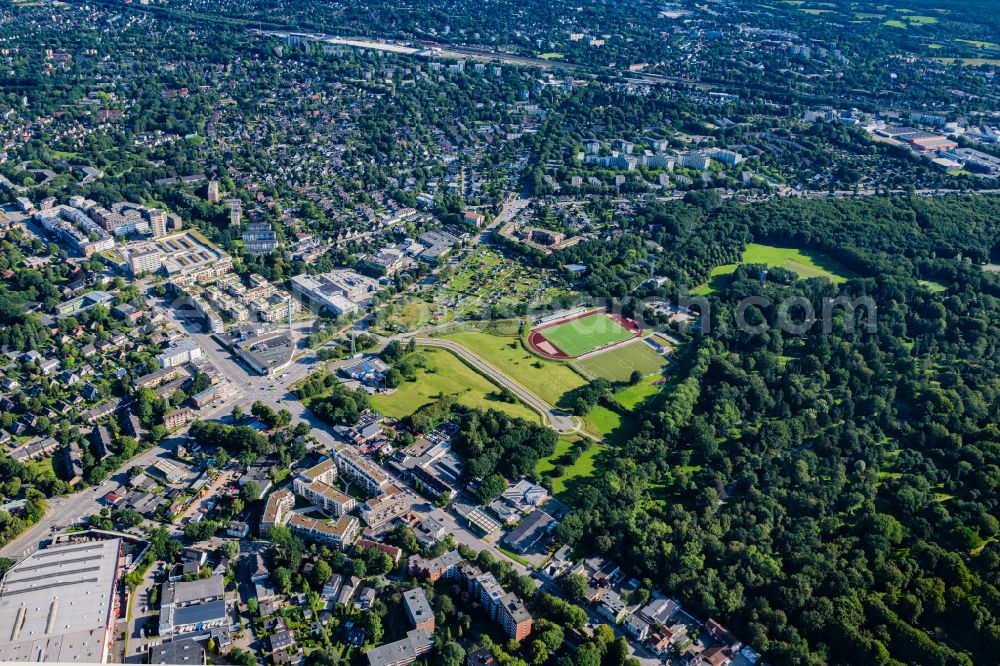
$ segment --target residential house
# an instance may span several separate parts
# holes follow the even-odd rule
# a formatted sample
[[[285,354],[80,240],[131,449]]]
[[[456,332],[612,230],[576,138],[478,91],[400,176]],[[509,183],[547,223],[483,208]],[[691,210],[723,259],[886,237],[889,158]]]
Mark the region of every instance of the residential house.
[[[623,621],[627,613],[627,609],[625,604],[618,593],[613,590],[608,589],[604,589],[597,602],[597,612],[615,625]]]
[[[345,579],[339,592],[337,598],[336,603],[340,604],[344,606],[349,606],[360,583],[360,579],[354,576],[351,576]]]
[[[725,646],[715,646],[706,649],[692,658],[690,662],[691,666],[729,666],[733,660],[733,653],[729,647]]]
[[[341,575],[337,573],[333,573],[329,579],[324,585],[322,589],[322,597],[330,601],[335,601],[339,594],[342,584],[343,579]]]
[[[356,609],[363,612],[369,611],[376,598],[376,592],[374,588],[368,587],[364,587],[358,594],[354,604]]]

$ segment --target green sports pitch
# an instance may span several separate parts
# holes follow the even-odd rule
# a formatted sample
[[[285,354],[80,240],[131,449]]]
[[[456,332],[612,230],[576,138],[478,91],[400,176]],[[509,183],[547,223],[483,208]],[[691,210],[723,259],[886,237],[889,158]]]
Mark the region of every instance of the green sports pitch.
[[[634,334],[605,313],[599,312],[537,331],[541,336],[569,357],[576,357],[594,350],[631,338]]]

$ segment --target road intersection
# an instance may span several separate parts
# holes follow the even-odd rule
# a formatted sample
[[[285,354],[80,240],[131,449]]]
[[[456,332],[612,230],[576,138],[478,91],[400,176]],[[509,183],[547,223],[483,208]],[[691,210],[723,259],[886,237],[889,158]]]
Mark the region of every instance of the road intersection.
[[[203,421],[231,421],[230,415],[237,405],[248,414],[252,405],[259,401],[275,410],[287,409],[295,421],[304,421],[312,427],[311,434],[323,450],[330,450],[341,446],[329,427],[308,410],[291,391],[291,387],[309,375],[323,369],[334,371],[354,359],[323,362],[304,344],[313,322],[301,321],[293,323],[293,335],[298,347],[291,365],[277,377],[261,376],[242,363],[217,339],[206,331],[198,318],[188,316],[168,299],[154,296],[150,293],[148,297],[152,309],[189,335],[202,350],[205,356],[238,390],[234,397],[200,410],[196,419]],[[186,437],[186,426],[160,444],[139,454],[116,470],[100,485],[63,497],[51,498],[44,518],[0,549],[0,556],[19,559],[35,551],[55,530],[79,523],[87,516],[98,513],[102,507],[101,498],[127,481],[127,470],[134,466],[147,467],[174,447],[175,439]],[[576,434],[593,437],[583,429],[580,419],[551,405],[476,354],[454,342],[429,336],[439,327],[429,327],[415,333],[411,332],[390,337],[374,336],[378,342],[372,352],[378,352],[394,339],[404,343],[416,336],[416,344],[442,348],[456,355],[499,386],[508,388],[529,407],[540,414],[547,425],[561,434]],[[528,203],[526,199],[514,199],[506,204],[490,228],[512,217]],[[480,241],[485,231],[473,238],[473,243]],[[355,332],[372,333],[356,327]]]

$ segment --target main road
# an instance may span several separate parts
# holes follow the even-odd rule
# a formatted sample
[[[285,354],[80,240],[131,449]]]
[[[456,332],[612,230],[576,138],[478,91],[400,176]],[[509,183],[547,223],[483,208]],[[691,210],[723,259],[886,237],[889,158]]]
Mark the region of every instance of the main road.
[[[315,352],[304,347],[305,332],[297,331],[296,337],[301,348],[291,366],[277,378],[261,376],[242,364],[213,336],[205,332],[197,318],[187,317],[169,300],[147,295],[151,307],[192,338],[202,350],[205,356],[238,390],[235,397],[199,411],[197,417],[199,421],[226,420],[238,404],[247,414],[254,402],[260,401],[276,410],[287,409],[294,419],[307,422],[316,441],[327,449],[339,446],[329,427],[308,410],[288,389],[292,385],[319,369],[335,370],[352,359],[323,363],[316,358]],[[127,471],[131,466],[148,467],[159,457],[165,456],[171,445],[169,440],[138,455],[124,464],[99,485],[68,496],[49,498],[46,516],[0,549],[0,556],[19,559],[33,552],[51,535],[54,526],[63,527],[78,523],[87,516],[98,513],[102,507],[100,499],[127,481]],[[528,406],[540,414],[547,425],[561,434],[577,433],[590,437],[582,428],[579,419],[556,408],[471,351],[454,342],[425,336],[437,327],[430,327],[416,340],[417,344],[442,348],[456,355],[499,386],[507,388]],[[490,227],[494,228],[512,218],[529,203],[524,197],[507,202]],[[378,337],[377,351],[394,339],[405,341],[415,334],[407,333],[390,338]],[[187,427],[174,434],[177,438],[186,436]],[[473,244],[481,239],[485,230],[474,238]],[[308,325],[300,322],[297,327]]]
[[[101,505],[99,501],[104,495],[118,487],[126,480],[128,468],[134,465],[145,467],[152,464],[154,460],[165,453],[165,449],[158,445],[134,457],[100,484],[71,495],[54,497],[47,501],[48,509],[43,519],[23,532],[0,550],[0,556],[18,559],[26,556],[38,549],[39,544],[50,536],[53,526],[65,527],[76,523],[86,516],[99,512]]]

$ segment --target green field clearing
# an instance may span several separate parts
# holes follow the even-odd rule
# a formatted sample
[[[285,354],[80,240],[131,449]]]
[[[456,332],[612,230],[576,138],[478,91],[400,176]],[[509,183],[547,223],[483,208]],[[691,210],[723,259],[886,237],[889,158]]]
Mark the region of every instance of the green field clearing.
[[[917,27],[934,24],[938,22],[938,17],[915,15],[908,15],[900,19],[891,19],[883,22],[883,25],[894,28],[905,29],[912,27]]]
[[[393,322],[398,324],[408,331],[417,329],[438,322],[439,317],[434,315],[434,306],[430,303],[413,297],[400,305],[395,306],[394,310],[389,319]]]
[[[1000,49],[1000,44],[994,43],[994,42],[974,40],[960,39],[956,39],[956,41],[962,43],[974,46],[974,47],[982,49]]]
[[[541,59],[547,60],[551,60],[564,59],[565,55],[561,53],[551,52],[543,53],[538,56]]]
[[[591,476],[595,469],[598,456],[608,448],[595,444],[586,451],[574,462],[566,467],[563,475],[558,477],[552,477],[553,490],[556,495],[560,495],[566,491],[568,482],[577,478]],[[572,442],[561,439],[557,442],[554,454],[537,462],[535,469],[537,473],[542,474],[559,464],[559,459],[567,453],[571,447]]]
[[[636,340],[575,362],[585,373],[617,382],[627,381],[633,371],[638,370],[644,377],[660,373],[665,363],[665,359],[642,340]]]
[[[997,67],[1000,67],[1000,59],[968,58],[938,57],[940,58],[933,58],[933,60],[949,65],[954,64],[958,64],[964,66],[969,66],[976,67],[986,65]]]
[[[540,422],[540,415],[521,403],[509,404],[493,398],[491,394],[498,393],[500,389],[489,380],[463,363],[459,358],[444,350],[432,348],[421,348],[420,352],[427,358],[427,368],[418,369],[416,381],[405,381],[392,393],[372,396],[372,404],[380,413],[393,418],[402,418],[410,415],[426,404],[432,403],[446,395],[454,395],[460,404],[477,409],[493,409],[536,423]]]
[[[918,283],[928,289],[932,292],[936,293],[945,291],[947,288],[946,286],[936,281],[928,280],[919,280]]]
[[[35,470],[36,474],[43,475],[55,475],[53,466],[54,462],[52,455],[34,459],[26,462],[25,465]]]
[[[564,394],[585,384],[585,380],[567,364],[541,358],[525,349],[516,335],[496,335],[481,331],[473,330],[448,334],[441,337],[458,343],[506,374],[542,399],[553,405],[557,404]]]
[[[855,275],[852,271],[830,257],[820,252],[793,248],[787,248],[751,243],[747,247],[742,256],[741,264],[764,264],[769,266],[780,267],[791,271],[803,278],[818,277],[825,277],[838,284]],[[735,271],[739,264],[726,264],[715,268],[710,272],[710,281],[691,291],[696,295],[704,295],[718,291],[724,288],[730,275]]]
[[[622,424],[622,417],[617,413],[603,406],[596,406],[586,415],[586,422],[590,431],[605,438],[614,433],[616,434],[615,440],[623,440],[625,437],[618,437],[619,433],[614,432],[621,428]]]
[[[588,352],[632,337],[632,333],[608,316],[603,313],[596,313],[542,330],[541,335],[568,356],[574,357]]]
[[[724,290],[728,282],[729,276],[738,268],[739,264],[725,264],[712,269],[708,282],[691,290],[692,295],[706,295]]]
[[[627,410],[632,410],[639,405],[652,396],[657,394],[660,389],[659,384],[655,383],[660,379],[654,376],[646,379],[638,384],[621,389],[614,394],[615,400]]]

